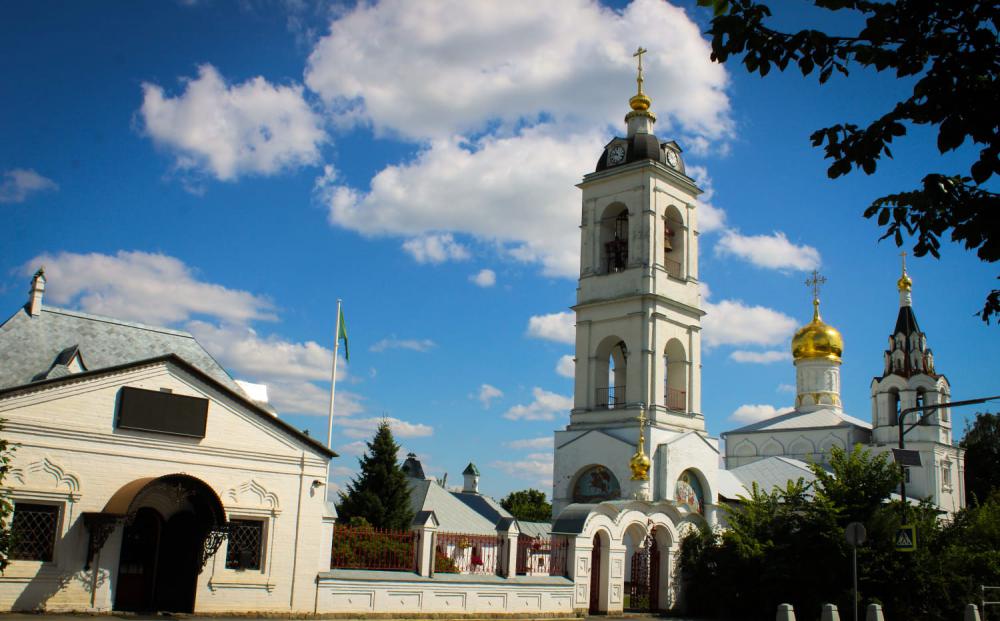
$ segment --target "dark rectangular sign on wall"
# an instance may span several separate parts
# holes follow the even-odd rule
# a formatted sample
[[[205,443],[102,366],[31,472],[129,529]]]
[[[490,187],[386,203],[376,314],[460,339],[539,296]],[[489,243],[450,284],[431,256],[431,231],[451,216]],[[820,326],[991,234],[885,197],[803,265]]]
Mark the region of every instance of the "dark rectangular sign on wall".
[[[170,434],[201,438],[205,437],[208,407],[208,399],[129,387],[123,387],[120,396],[117,423],[118,428]]]

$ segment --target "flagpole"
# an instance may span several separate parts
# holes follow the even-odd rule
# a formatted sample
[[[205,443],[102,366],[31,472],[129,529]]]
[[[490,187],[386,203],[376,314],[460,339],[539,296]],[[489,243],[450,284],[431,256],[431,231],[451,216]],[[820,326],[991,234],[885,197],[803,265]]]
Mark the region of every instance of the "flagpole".
[[[331,377],[331,386],[329,407],[327,447],[332,450],[332,433],[334,410],[334,405],[339,347],[340,324],[342,300],[338,298],[337,303],[336,321],[334,333],[335,337]]]

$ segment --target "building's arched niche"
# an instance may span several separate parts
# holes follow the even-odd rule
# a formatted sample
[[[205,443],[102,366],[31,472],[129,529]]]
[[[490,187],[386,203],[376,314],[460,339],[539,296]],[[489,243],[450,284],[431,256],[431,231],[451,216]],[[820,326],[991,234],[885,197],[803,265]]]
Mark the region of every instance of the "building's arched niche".
[[[598,614],[607,611],[609,607],[610,583],[609,571],[610,567],[610,554],[611,540],[610,533],[601,527],[595,533],[592,540],[592,547],[590,563],[589,598],[588,610],[592,614]]]
[[[670,339],[666,345],[664,353],[664,392],[665,406],[670,410],[686,412],[687,408],[688,362],[684,346],[678,339]]]
[[[642,548],[647,536],[647,530],[645,524],[633,523],[625,528],[623,540],[626,550],[625,575],[624,579],[626,583],[632,581],[632,562],[634,554]]]
[[[675,500],[680,504],[685,505],[693,511],[699,514],[704,514],[705,502],[704,488],[698,474],[693,470],[689,469],[682,472],[675,485]]]
[[[602,340],[595,353],[597,377],[597,389],[595,397],[595,405],[599,408],[605,408],[624,407],[626,403],[626,387],[628,348],[624,340],[617,336],[609,336]]]
[[[614,474],[607,468],[601,465],[592,465],[581,470],[575,478],[572,488],[572,502],[577,503],[583,503],[592,504],[607,500],[619,499],[621,495],[620,485]]]
[[[831,435],[826,437],[820,444],[820,450],[824,456],[824,461],[829,461],[833,446],[838,448],[846,451],[846,447],[844,443],[841,439]]]
[[[898,423],[899,416],[901,409],[901,400],[899,390],[894,387],[889,390],[887,394],[887,421],[890,426],[896,426]]]
[[[766,457],[779,456],[784,454],[784,449],[780,443],[771,437],[763,447],[761,454]]]
[[[812,442],[803,436],[800,436],[790,445],[789,452],[792,457],[805,460],[811,459],[814,452],[815,452],[815,448]]]
[[[685,248],[686,232],[683,218],[677,207],[671,205],[666,208],[663,224],[664,241],[663,265],[669,275],[675,278],[683,278],[685,273]]]
[[[753,457],[757,456],[757,448],[753,443],[745,439],[734,448],[733,455],[739,457]]]
[[[623,271],[628,266],[629,248],[629,213],[627,207],[621,203],[613,203],[604,210],[600,222],[600,230],[601,270],[605,273],[613,273]]]

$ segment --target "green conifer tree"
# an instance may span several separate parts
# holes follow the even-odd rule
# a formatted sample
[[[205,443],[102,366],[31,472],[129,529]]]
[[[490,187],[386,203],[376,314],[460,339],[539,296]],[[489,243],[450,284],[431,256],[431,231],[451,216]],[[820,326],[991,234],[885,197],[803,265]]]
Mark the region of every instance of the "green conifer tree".
[[[410,503],[410,492],[406,479],[397,458],[399,447],[394,440],[388,421],[382,420],[372,441],[367,444],[368,450],[359,460],[361,473],[348,484],[346,492],[340,492],[337,508],[339,522],[357,521],[360,517],[373,527],[393,529],[408,529],[414,516]]]

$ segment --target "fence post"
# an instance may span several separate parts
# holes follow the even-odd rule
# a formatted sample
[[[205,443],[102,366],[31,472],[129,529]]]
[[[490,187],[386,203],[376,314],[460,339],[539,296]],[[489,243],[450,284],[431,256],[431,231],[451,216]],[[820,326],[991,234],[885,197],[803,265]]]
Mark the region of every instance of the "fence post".
[[[796,621],[794,609],[792,604],[784,603],[778,606],[776,617],[776,621]]]
[[[868,605],[866,615],[866,621],[885,621],[885,620],[881,605],[876,603],[872,603]]]
[[[838,607],[834,604],[828,603],[823,605],[821,619],[821,621],[840,621],[840,617]]]
[[[512,518],[501,518],[498,522],[496,526],[498,537],[503,543],[501,550],[503,555],[498,559],[499,563],[499,574],[503,577],[508,578],[516,575],[519,529],[516,519]]]
[[[969,603],[966,607],[964,613],[964,621],[980,621],[980,616],[978,608],[975,604]]]
[[[332,548],[335,525],[337,518],[336,510],[333,504],[328,502],[325,508],[322,519],[322,533],[319,558],[319,570],[324,572],[331,570],[332,558]]]
[[[418,546],[416,552],[416,568],[418,575],[428,577],[433,575],[435,551],[434,540],[439,524],[434,511],[418,511],[411,525],[412,529],[416,531],[418,536]]]

